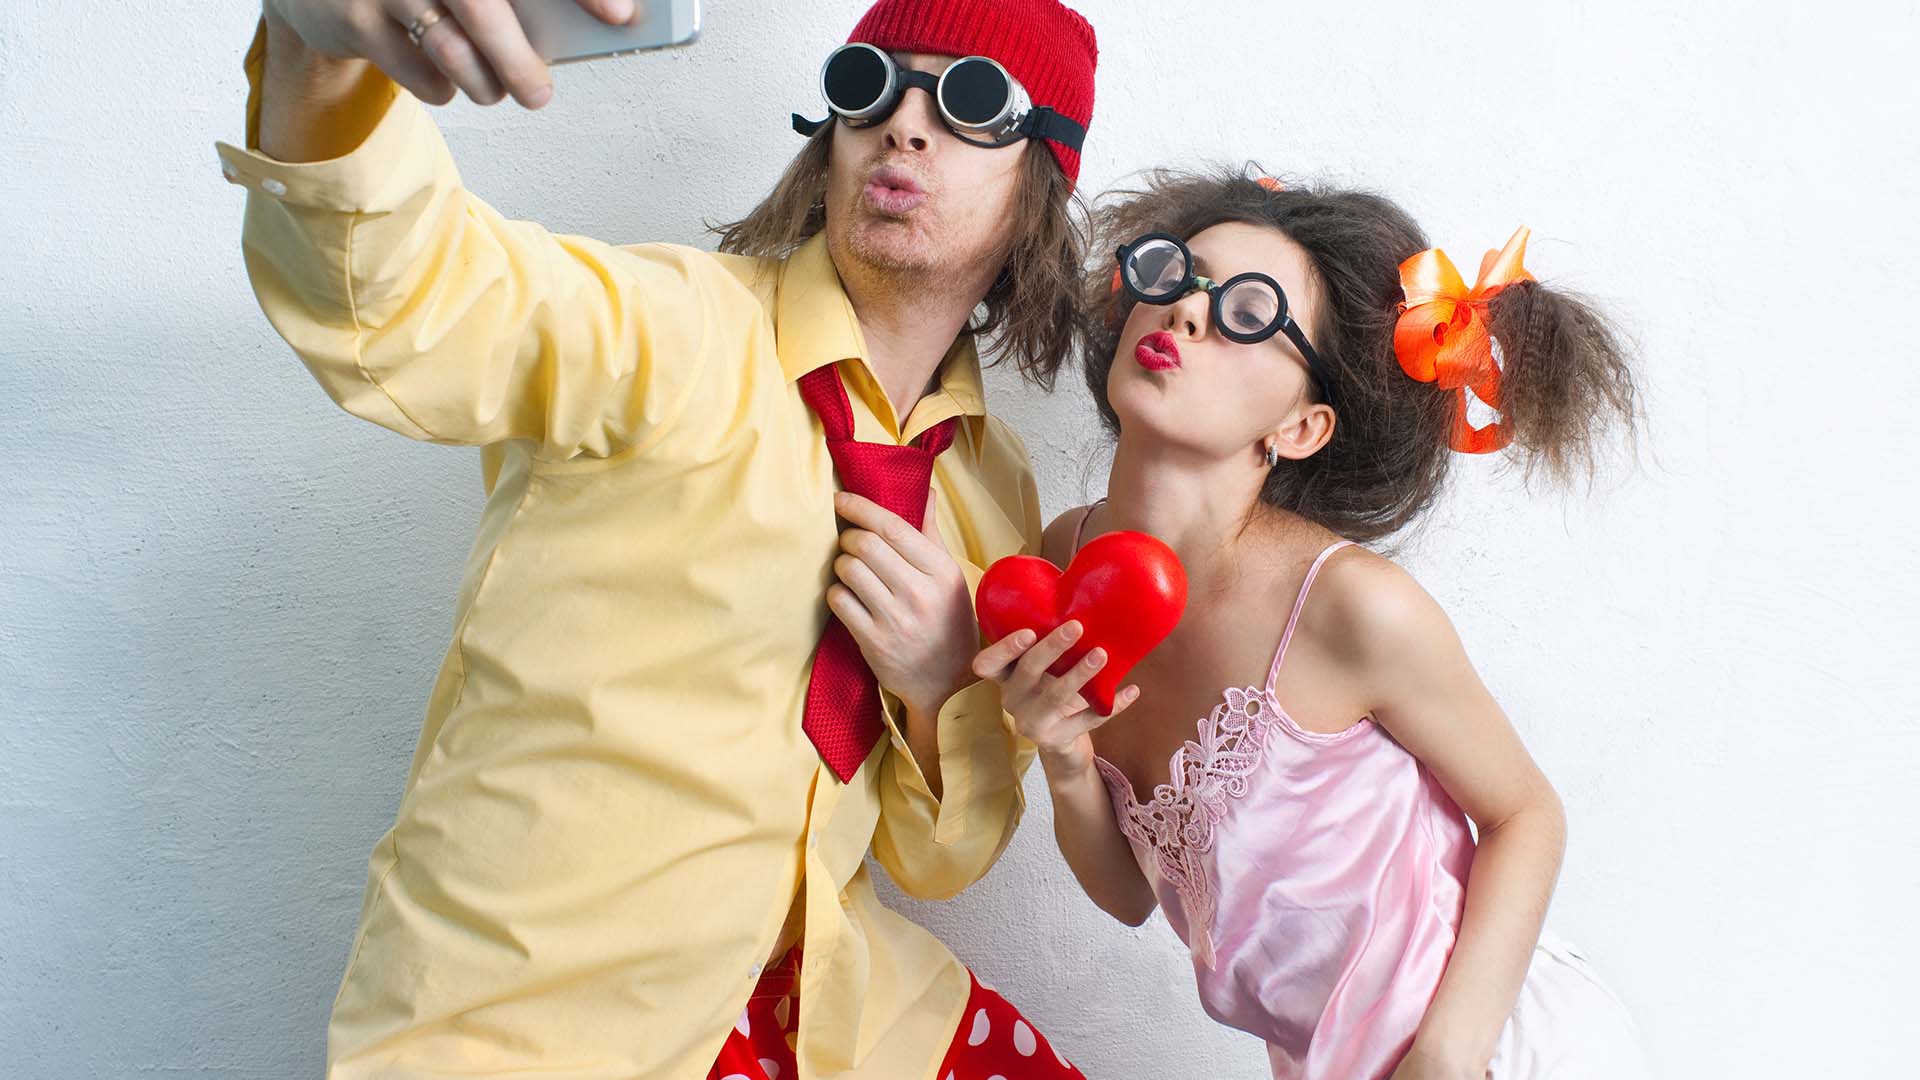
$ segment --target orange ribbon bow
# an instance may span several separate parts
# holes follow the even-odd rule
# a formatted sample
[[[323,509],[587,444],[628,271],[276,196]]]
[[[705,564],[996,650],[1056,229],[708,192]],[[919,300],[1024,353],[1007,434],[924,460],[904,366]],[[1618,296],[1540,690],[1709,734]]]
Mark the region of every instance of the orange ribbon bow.
[[[1510,285],[1535,280],[1522,264],[1530,230],[1522,225],[1500,251],[1487,252],[1474,285],[1470,291],[1446,254],[1435,247],[1403,261],[1399,271],[1405,296],[1394,337],[1397,358],[1407,376],[1461,392],[1449,444],[1454,450],[1475,455],[1504,449],[1512,437],[1506,415],[1477,427],[1468,414],[1473,398],[1499,411],[1502,359],[1489,328],[1488,305],[1493,297]]]

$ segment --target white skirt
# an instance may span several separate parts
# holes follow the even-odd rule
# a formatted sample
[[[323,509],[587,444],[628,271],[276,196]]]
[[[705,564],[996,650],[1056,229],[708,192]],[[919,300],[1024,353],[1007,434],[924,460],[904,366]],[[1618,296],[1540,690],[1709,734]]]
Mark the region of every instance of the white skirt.
[[[1646,1080],[1649,1076],[1637,1030],[1624,1004],[1600,979],[1580,950],[1543,931],[1514,1010],[1499,1039],[1489,1067],[1490,1080]]]

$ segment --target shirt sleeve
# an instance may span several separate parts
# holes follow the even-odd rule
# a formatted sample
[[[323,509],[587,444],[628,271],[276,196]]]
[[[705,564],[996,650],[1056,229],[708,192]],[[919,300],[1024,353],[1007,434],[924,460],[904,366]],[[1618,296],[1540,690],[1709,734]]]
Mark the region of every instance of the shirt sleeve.
[[[718,260],[696,249],[667,245],[621,248],[508,220],[464,189],[445,142],[422,106],[397,85],[378,123],[356,149],[329,161],[289,165],[258,153],[257,127],[266,42],[262,33],[247,57],[250,85],[247,147],[217,146],[227,178],[248,190],[243,236],[246,266],[264,313],[333,399],[354,414],[417,440],[473,445],[526,439],[540,459],[609,455],[653,444],[696,411],[725,409],[737,394],[737,359],[745,354],[763,308]]]
[[[985,875],[1009,842],[1026,807],[1020,779],[1035,754],[1031,744],[1018,737],[1001,707],[998,685],[980,680],[952,696],[939,712],[937,734],[942,796],[936,800],[904,737],[900,703],[886,694],[883,711],[891,746],[883,761],[880,782],[881,813],[873,844],[874,854],[904,892],[922,899],[943,899],[955,895]]]
[[[984,876],[1009,843],[1026,807],[1021,780],[1037,753],[1032,744],[1019,737],[1001,705],[999,685],[983,679],[964,688],[945,703],[936,721],[942,796],[936,800],[904,736],[905,710],[892,694],[882,693],[883,713],[891,744],[880,779],[881,813],[872,850],[904,892],[923,899],[943,899],[956,894]],[[990,416],[985,423],[981,476],[1018,537],[1019,552],[1038,553],[1042,531],[1041,513],[1031,465],[1017,434]],[[978,585],[979,570],[968,568],[970,590]],[[984,552],[985,562],[1016,551]]]

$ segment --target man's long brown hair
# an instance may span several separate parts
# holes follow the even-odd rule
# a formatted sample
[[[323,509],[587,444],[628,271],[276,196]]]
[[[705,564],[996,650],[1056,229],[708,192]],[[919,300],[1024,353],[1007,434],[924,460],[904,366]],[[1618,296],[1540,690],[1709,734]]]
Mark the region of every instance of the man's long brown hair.
[[[1010,243],[1005,264],[980,304],[968,329],[981,337],[997,363],[1010,359],[1025,377],[1049,391],[1074,344],[1081,321],[1080,283],[1088,247],[1082,215],[1074,214],[1077,197],[1044,141],[1028,141],[1022,160],[1023,176],[1011,211],[1020,223]],[[767,197],[741,220],[713,226],[723,253],[783,259],[825,227],[829,155],[834,124],[829,124],[811,136]]]

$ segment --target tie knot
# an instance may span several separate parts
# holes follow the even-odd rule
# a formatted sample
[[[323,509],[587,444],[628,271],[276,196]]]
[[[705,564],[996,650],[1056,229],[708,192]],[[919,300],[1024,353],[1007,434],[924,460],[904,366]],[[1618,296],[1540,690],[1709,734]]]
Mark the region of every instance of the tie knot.
[[[849,440],[853,438],[854,424],[851,406],[835,364],[829,364],[806,373],[799,381],[799,387],[804,401],[822,422],[828,442]]]
[[[924,513],[934,458],[952,445],[957,419],[949,417],[925,431],[908,446],[854,440],[852,409],[836,367],[829,365],[808,373],[799,380],[803,398],[823,423],[827,445],[843,490],[872,500],[918,528],[924,523]]]

